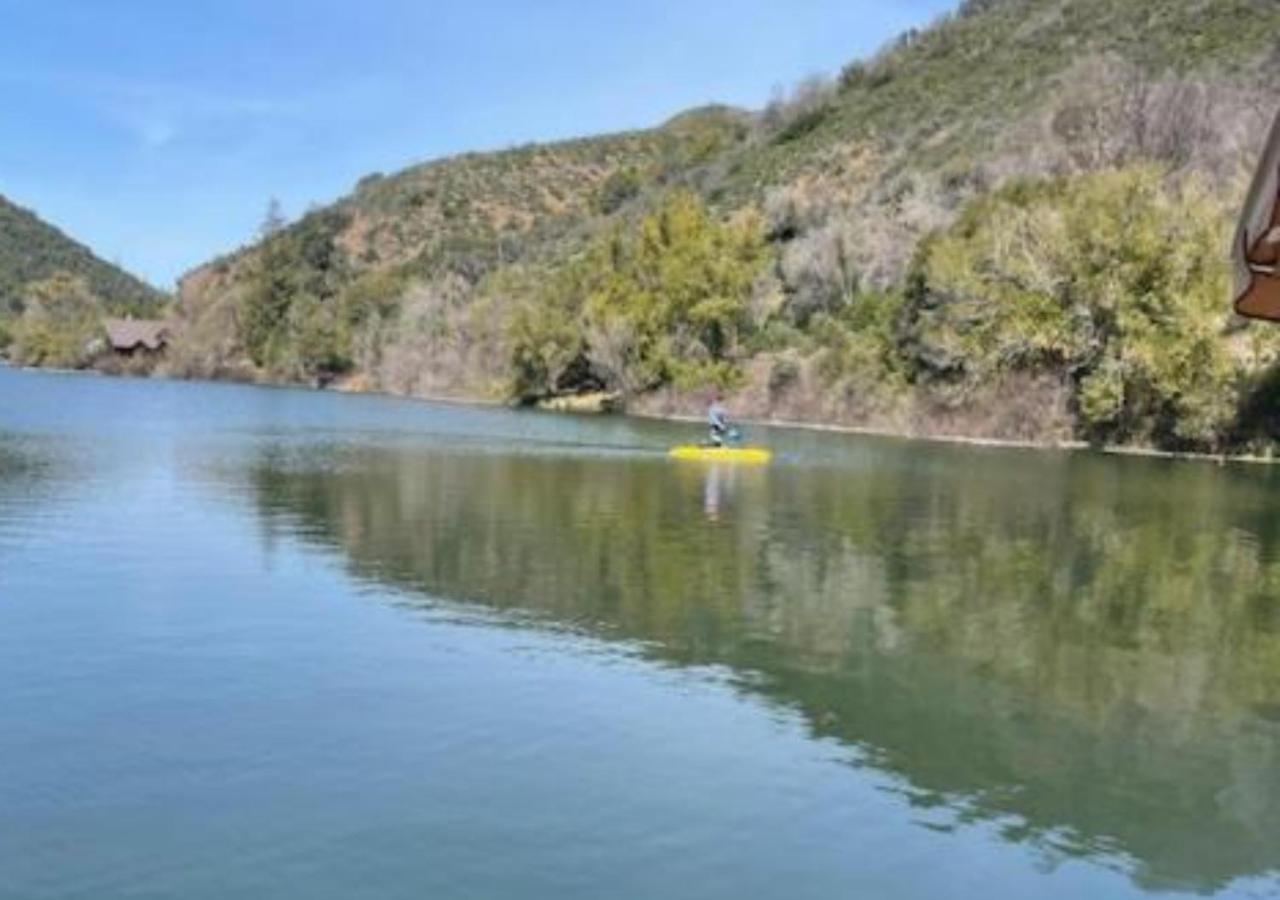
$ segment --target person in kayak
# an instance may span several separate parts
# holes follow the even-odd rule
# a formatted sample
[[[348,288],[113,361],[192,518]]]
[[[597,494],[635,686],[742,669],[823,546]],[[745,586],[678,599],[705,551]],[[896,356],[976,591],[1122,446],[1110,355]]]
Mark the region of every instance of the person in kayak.
[[[722,447],[730,434],[730,429],[727,411],[723,405],[721,393],[717,392],[714,395],[708,411],[708,418],[710,445],[714,447]]]

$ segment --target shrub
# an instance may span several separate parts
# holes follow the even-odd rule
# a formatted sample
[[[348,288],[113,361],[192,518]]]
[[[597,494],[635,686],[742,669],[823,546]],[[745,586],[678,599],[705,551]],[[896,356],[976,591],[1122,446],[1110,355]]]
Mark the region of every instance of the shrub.
[[[860,287],[860,274],[854,256],[851,235],[836,222],[818,230],[810,233],[788,245],[782,254],[779,269],[788,294],[787,311],[797,326],[804,327],[813,316],[824,313],[837,314],[854,300]]]
[[[592,199],[592,205],[595,211],[602,215],[609,215],[615,212],[628,202],[638,196],[642,187],[642,180],[637,170],[631,166],[613,172],[601,183]]]
[[[777,143],[786,143],[797,139],[817,128],[834,109],[837,89],[826,76],[814,75],[804,80],[789,93],[779,91],[763,112],[761,118],[761,126],[770,139]]]
[[[912,362],[921,377],[977,387],[1011,372],[1060,372],[1072,378],[1081,433],[1105,441],[1150,441],[1167,446],[1209,448],[1219,445],[1231,427],[1243,372],[1224,339],[1228,271],[1218,247],[1228,219],[1222,205],[1194,179],[1167,180],[1156,168],[1138,167],[1064,179],[1021,182],[973,203],[952,228],[925,246],[910,315]]]
[[[850,91],[865,86],[868,80],[868,68],[864,62],[858,60],[845,65],[841,70],[838,81],[839,90],[843,92]]]
[[[10,350],[15,361],[23,365],[77,368],[88,364],[101,345],[102,329],[101,325],[102,303],[83,280],[60,272],[49,278],[28,285],[24,292],[24,311],[11,327]]]

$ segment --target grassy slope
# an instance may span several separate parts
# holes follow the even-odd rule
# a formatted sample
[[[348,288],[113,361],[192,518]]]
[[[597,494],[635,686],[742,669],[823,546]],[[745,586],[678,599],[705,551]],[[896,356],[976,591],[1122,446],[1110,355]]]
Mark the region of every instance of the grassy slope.
[[[38,218],[35,214],[12,203],[0,195],[0,313],[16,308],[23,285],[62,272],[83,278],[93,292],[111,307],[122,309],[144,309],[161,301],[164,296],[151,286],[115,266],[98,259],[90,250]]]

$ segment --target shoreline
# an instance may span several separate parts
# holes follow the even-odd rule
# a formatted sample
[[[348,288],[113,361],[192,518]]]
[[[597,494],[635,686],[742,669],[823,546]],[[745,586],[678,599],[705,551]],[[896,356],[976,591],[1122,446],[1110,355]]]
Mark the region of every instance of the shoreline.
[[[1228,463],[1244,463],[1252,465],[1274,465],[1280,462],[1280,457],[1266,457],[1253,454],[1216,454],[1200,452],[1162,450],[1158,448],[1121,445],[1094,446],[1085,441],[1042,442],[958,435],[902,432],[871,427],[784,420],[744,418],[736,420],[750,426],[861,436],[906,441],[981,448],[1038,451],[1093,452],[1106,455],[1216,463],[1220,465]],[[701,417],[677,414],[622,413],[635,418],[696,424],[702,422]]]
[[[1158,448],[1120,445],[1094,446],[1085,441],[1043,442],[957,435],[902,432],[865,426],[830,424],[797,420],[744,418],[737,421],[750,426],[848,435],[966,447],[1034,451],[1095,452],[1107,455],[1224,464],[1274,465],[1280,462],[1280,457],[1266,457],[1253,454],[1215,454],[1199,452],[1162,450]],[[522,408],[508,401],[471,397],[393,393],[388,391],[286,384],[266,381],[246,381],[241,383],[269,387],[291,387],[303,390],[358,395],[378,396],[429,403],[469,406],[480,408]],[[550,414],[576,416],[621,416],[644,420],[700,424],[703,420],[700,416],[621,411],[601,412],[535,406],[530,409]],[[219,383],[227,381],[218,379],[184,379],[167,376],[149,376],[180,380],[203,380]]]
[[[1269,457],[1252,454],[1218,454],[1199,452],[1162,450],[1158,448],[1122,445],[1093,446],[1084,441],[1043,442],[958,435],[902,432],[871,427],[778,419],[743,418],[738,421],[747,426],[847,435],[965,447],[1027,451],[1094,452],[1105,455],[1222,464],[1233,463],[1268,466],[1280,463],[1280,457]],[[386,391],[335,386],[321,387],[303,384],[247,379],[190,378],[160,374],[126,375],[110,374],[94,369],[61,369],[17,365],[0,356],[0,368],[55,374],[84,374],[98,377],[217,384],[236,384],[257,387],[356,396],[380,397],[434,404],[491,409],[497,408],[522,409],[519,404],[476,396],[465,397],[442,395],[403,394]],[[562,416],[620,416],[643,420],[701,424],[703,418],[691,415],[630,412],[594,412],[531,406],[533,411]]]

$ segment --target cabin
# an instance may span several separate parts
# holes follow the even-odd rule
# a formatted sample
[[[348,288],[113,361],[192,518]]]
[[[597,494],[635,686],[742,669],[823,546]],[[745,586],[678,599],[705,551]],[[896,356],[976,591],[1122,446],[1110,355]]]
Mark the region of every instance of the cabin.
[[[103,324],[107,335],[109,347],[114,354],[127,358],[142,357],[153,357],[161,355],[167,346],[169,339],[168,327],[165,322],[156,320],[106,319]]]

